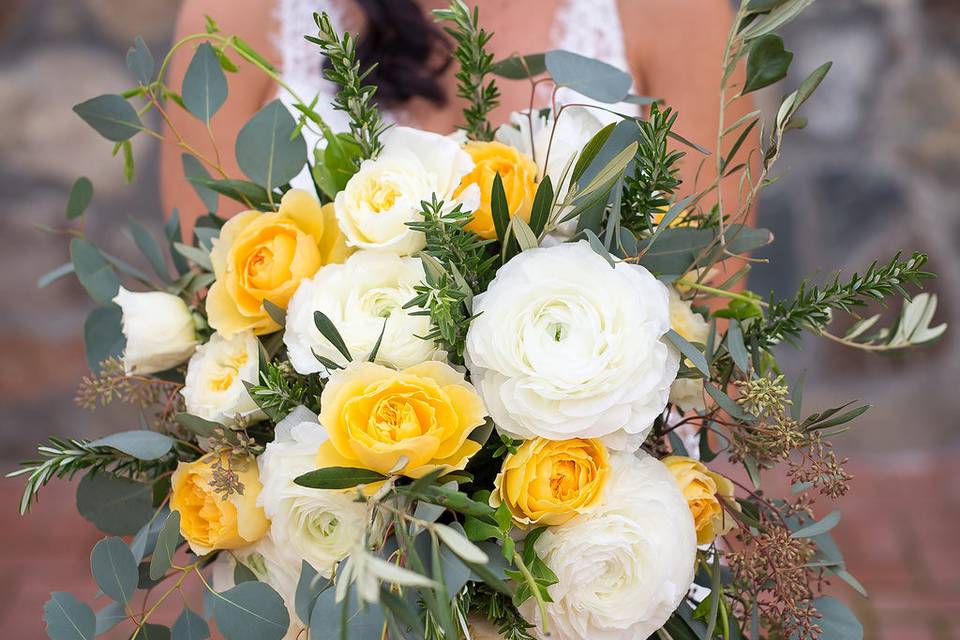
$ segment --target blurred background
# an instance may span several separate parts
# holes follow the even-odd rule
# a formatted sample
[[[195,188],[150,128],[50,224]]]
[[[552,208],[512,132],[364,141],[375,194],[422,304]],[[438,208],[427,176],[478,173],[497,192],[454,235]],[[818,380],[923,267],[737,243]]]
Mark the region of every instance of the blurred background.
[[[787,177],[763,192],[759,224],[773,230],[778,241],[763,254],[775,263],[754,269],[752,289],[790,296],[806,274],[821,278],[838,268],[850,273],[898,250],[929,252],[931,269],[941,275],[929,288],[941,295],[936,321],[954,325],[943,340],[901,359],[853,352],[821,340],[806,340],[803,353],[786,348],[782,360],[789,375],[812,369],[805,406],[826,407],[859,398],[876,406],[837,442],[856,478],[842,504],[844,519],[836,531],[852,571],[872,594],[868,601],[839,586],[833,590],[857,610],[871,639],[960,640],[960,544],[960,483],[955,472],[960,436],[960,178],[960,0],[829,0],[815,4],[784,36],[796,56],[791,78],[801,78],[828,59],[836,64],[805,110],[811,125],[790,135],[778,170]],[[70,111],[72,105],[98,93],[115,92],[130,85],[123,55],[137,34],[157,53],[168,46],[178,0],[1,0],[0,5],[0,297],[0,337],[10,348],[0,362],[0,470],[9,471],[49,434],[89,438],[136,426],[134,413],[119,406],[93,414],[75,408],[72,395],[86,368],[82,340],[82,322],[92,303],[70,277],[38,291],[36,278],[68,260],[66,239],[40,230],[64,228],[64,206],[72,180],[83,173],[95,184],[95,197],[87,215],[88,234],[114,254],[136,260],[123,220],[130,215],[157,231],[162,219],[157,192],[157,146],[141,135],[134,142],[137,173],[132,185],[125,184],[121,159],[109,157],[110,146]],[[5,524],[0,533],[0,622],[7,638],[44,638],[40,608],[51,590],[69,590],[91,603],[96,590],[89,576],[88,551],[100,535],[74,512],[72,485],[51,484],[29,518],[16,517],[21,480],[0,480],[0,506]],[[788,87],[776,86],[759,95],[761,106],[771,109]]]

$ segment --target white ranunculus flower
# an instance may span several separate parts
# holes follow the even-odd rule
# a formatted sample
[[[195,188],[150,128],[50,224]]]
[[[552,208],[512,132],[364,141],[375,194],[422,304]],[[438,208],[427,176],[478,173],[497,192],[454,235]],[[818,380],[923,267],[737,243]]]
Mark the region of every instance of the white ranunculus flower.
[[[471,375],[499,429],[510,435],[525,438],[537,436],[550,439],[603,438],[612,449],[638,446],[666,405],[670,386],[678,370],[679,354],[660,339],[670,329],[667,288],[642,267],[621,262],[613,268],[583,241],[524,251],[501,268],[485,293],[475,297],[473,312],[478,316],[471,322],[466,341],[466,358]]]
[[[189,358],[197,346],[196,330],[192,314],[184,301],[177,296],[163,292],[132,292],[121,287],[112,301],[122,309],[122,330],[127,342],[122,356],[126,374],[147,374],[165,370],[180,364]]]
[[[354,254],[343,264],[330,264],[323,267],[312,278],[302,281],[288,306],[284,340],[292,366],[302,374],[325,372],[326,368],[315,358],[314,353],[340,364],[346,364],[346,359],[317,329],[314,319],[314,311],[321,311],[331,319],[355,360],[363,360],[370,354],[383,331],[383,339],[377,352],[376,362],[402,369],[435,358],[438,352],[437,343],[418,338],[431,332],[429,316],[410,315],[418,309],[402,309],[416,294],[414,288],[425,278],[421,260],[377,252],[361,251]]]
[[[681,603],[693,581],[697,547],[694,521],[670,471],[659,461],[645,454],[618,453],[611,457],[611,475],[604,493],[604,505],[586,514],[582,514],[565,524],[547,529],[536,542],[536,552],[557,576],[559,582],[547,588],[553,601],[546,604],[549,637],[554,640],[646,640],[660,628]],[[536,604],[530,599],[521,606],[521,613],[537,626],[538,636],[545,637]]]
[[[560,201],[566,196],[570,173],[577,157],[589,141],[604,126],[593,110],[583,107],[566,107],[557,119],[555,130],[553,115],[536,113],[531,118],[524,112],[513,112],[510,117],[510,123],[500,126],[495,133],[495,139],[514,148],[535,159],[541,177],[548,174]],[[545,245],[568,239],[576,230],[576,218],[563,223],[552,233],[545,237]],[[554,138],[551,144],[551,131]],[[562,219],[563,212],[557,217]]]
[[[709,325],[701,315],[693,311],[690,302],[682,299],[675,287],[668,287],[670,299],[669,307],[671,328],[689,342],[705,344],[709,335]],[[697,378],[678,378],[671,386],[669,401],[677,406],[682,411],[705,410],[703,379]]]
[[[407,223],[422,219],[421,201],[430,201],[434,195],[451,204],[462,177],[473,169],[473,160],[454,140],[441,135],[405,127],[393,127],[382,136],[383,148],[377,158],[363,161],[357,173],[351,177],[346,186],[335,198],[336,217],[349,245],[357,248],[386,251],[400,255],[412,255],[425,246],[424,234],[408,228]],[[461,197],[466,210],[472,210],[479,198],[479,191],[468,189]]]
[[[245,388],[244,381],[255,384],[258,380],[259,354],[259,341],[251,330],[237,334],[228,340],[216,332],[207,343],[198,347],[188,364],[185,385],[181,392],[184,396],[187,412],[205,419],[227,425],[234,425],[238,416],[253,419],[263,418],[260,410]]]
[[[213,585],[217,592],[223,592],[235,586],[234,573],[238,561],[253,572],[259,581],[266,583],[280,595],[288,610],[290,625],[282,640],[296,640],[302,636],[305,628],[295,612],[295,598],[302,564],[301,560],[284,551],[267,536],[255,543],[227,553],[221,553],[214,562],[212,571]]]
[[[266,445],[265,451],[258,459],[262,489],[257,500],[272,523],[268,535],[277,546],[294,561],[307,560],[321,576],[329,577],[338,561],[344,558],[362,537],[368,517],[367,505],[356,501],[353,492],[305,488],[295,484],[294,478],[315,469],[317,448],[327,440],[326,430],[318,423],[317,417],[301,406],[296,409],[276,426],[274,441]]]

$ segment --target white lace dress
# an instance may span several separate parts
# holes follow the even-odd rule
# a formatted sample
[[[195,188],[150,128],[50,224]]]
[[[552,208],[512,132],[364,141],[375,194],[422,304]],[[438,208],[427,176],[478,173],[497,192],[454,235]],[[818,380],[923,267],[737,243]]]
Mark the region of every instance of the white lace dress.
[[[302,100],[309,102],[319,94],[316,110],[335,132],[348,129],[348,122],[344,113],[333,108],[332,102],[336,89],[334,85],[323,78],[321,57],[316,46],[304,39],[304,35],[313,34],[316,29],[312,16],[314,12],[325,11],[329,16],[332,24],[339,32],[344,29],[344,4],[353,0],[277,0],[279,31],[277,35],[277,47],[280,52],[283,78]],[[561,0],[550,30],[552,48],[564,49],[606,62],[621,69],[628,70],[623,31],[616,0]],[[558,102],[594,102],[571,90],[562,89],[556,93]],[[406,120],[402,111],[384,112],[386,122],[402,122]],[[304,134],[310,151],[320,142],[315,133],[305,129]],[[292,182],[294,186],[310,188],[311,182],[305,172]],[[637,105],[621,104],[615,107],[621,113],[637,114]],[[281,91],[277,96],[292,110],[293,99],[287,92]],[[597,111],[598,118],[605,119],[603,112]]]

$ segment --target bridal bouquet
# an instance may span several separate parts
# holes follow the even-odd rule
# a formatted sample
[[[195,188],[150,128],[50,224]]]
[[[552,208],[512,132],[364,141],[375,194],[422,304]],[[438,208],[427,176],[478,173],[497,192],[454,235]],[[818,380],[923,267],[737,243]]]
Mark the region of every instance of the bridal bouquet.
[[[183,168],[208,211],[188,239],[173,212],[161,241],[132,219],[130,229],[145,269],[99,250],[84,233],[82,215],[94,192],[88,179],[77,180],[68,204],[71,261],[43,278],[41,285],[73,272],[97,304],[83,327],[91,373],[81,384],[77,402],[90,409],[118,399],[140,408],[140,427],[92,441],[52,438],[15,475],[27,478],[21,513],[52,478],[79,476],[78,511],[107,535],[91,551],[91,571],[103,601],[97,611],[66,592],[54,592],[43,611],[48,636],[55,640],[91,639],[122,623],[132,638],[207,639],[212,623],[227,640],[433,638],[583,639],[862,638],[862,626],[838,600],[821,595],[827,580],[838,579],[863,592],[828,533],[841,516],[826,505],[846,492],[851,479],[829,441],[869,407],[848,405],[813,412],[802,405],[803,379],[788,381],[778,368],[774,346],[797,341],[804,331],[859,349],[887,353],[934,340],[945,327],[931,327],[936,297],[909,293],[929,277],[922,253],[875,263],[864,272],[803,285],[792,300],[764,299],[740,286],[771,233],[743,224],[759,191],[770,182],[785,134],[805,124],[798,112],[830,68],[823,65],[782,100],[777,112],[720,122],[712,153],[672,131],[676,116],[667,105],[630,94],[630,76],[606,64],[561,50],[494,61],[477,15],[458,0],[436,14],[454,38],[459,94],[467,103],[462,130],[448,136],[383,123],[352,38],[317,14],[317,58],[339,90],[334,105],[349,116],[349,132],[334,132],[301,95],[267,104],[239,131],[234,152],[243,175],[226,175],[220,154],[203,155],[173,128],[161,134],[141,117],[183,108],[208,125],[227,97],[226,74],[251,63],[289,92],[275,68],[243,41],[215,25],[172,45],[196,49],[181,87],[165,84],[168,54],[159,66],[140,38],[126,56],[137,85],[124,94],[99,96],[75,106],[76,113],[112,143],[132,174],[131,138],[161,137],[183,149]],[[721,105],[784,78],[792,57],[777,34],[810,0],[743,0],[725,50]],[[498,101],[497,78],[577,92],[584,100],[516,114],[496,127],[486,117]],[[710,184],[681,188],[677,165],[684,153],[700,154],[718,176]],[[247,210],[227,220],[217,215],[219,196],[241,201]],[[793,489],[780,497],[763,486],[775,474],[789,477]],[[203,584],[203,603],[175,597],[189,580]],[[719,184],[739,179],[738,201],[723,201]],[[863,313],[899,297],[898,315]],[[645,118],[622,113],[624,103],[647,108]],[[160,614],[183,601],[171,626]],[[746,81],[734,83],[732,70],[743,62]]]

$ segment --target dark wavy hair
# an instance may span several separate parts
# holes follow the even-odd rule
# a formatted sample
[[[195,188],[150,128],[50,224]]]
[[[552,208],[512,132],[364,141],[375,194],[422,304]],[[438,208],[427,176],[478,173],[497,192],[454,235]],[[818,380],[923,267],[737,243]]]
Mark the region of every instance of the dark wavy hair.
[[[451,62],[451,46],[443,31],[428,18],[415,0],[355,0],[365,16],[366,25],[358,44],[358,57],[363,69],[375,63],[376,67],[365,81],[378,87],[376,97],[383,104],[401,104],[415,97],[421,97],[437,105],[446,104],[447,96],[439,79]]]

